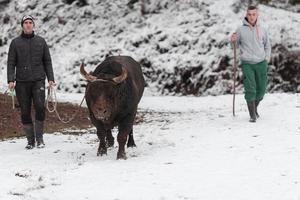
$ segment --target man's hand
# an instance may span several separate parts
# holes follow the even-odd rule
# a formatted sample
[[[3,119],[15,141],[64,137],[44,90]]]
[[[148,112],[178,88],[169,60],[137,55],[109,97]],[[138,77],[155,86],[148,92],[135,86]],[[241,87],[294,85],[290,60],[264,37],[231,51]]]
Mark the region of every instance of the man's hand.
[[[8,88],[11,90],[12,90],[16,87],[15,86],[14,82],[9,82],[8,84]]]
[[[231,43],[232,42],[236,42],[237,40],[237,33],[233,33],[230,38]]]
[[[48,81],[49,86],[47,87],[50,87],[55,86],[55,85],[54,81]]]

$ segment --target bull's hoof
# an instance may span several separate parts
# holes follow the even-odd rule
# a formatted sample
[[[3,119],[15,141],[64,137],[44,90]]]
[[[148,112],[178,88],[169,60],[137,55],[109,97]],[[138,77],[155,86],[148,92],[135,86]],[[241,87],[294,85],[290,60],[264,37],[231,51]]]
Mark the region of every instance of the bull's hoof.
[[[121,160],[119,159],[126,160],[127,158],[126,153],[124,152],[120,153],[118,152],[117,156],[117,160]]]
[[[105,154],[106,156],[107,154],[107,149],[105,148],[99,148],[97,154],[97,156],[101,156]]]
[[[134,142],[133,134],[130,134],[128,138],[127,147],[127,148],[132,147],[136,147],[135,140]]]
[[[133,143],[128,142],[127,144],[127,148],[133,147],[131,148],[136,147],[136,145],[133,141]]]
[[[108,147],[113,147],[114,145],[114,139],[110,139],[106,141],[107,148]]]

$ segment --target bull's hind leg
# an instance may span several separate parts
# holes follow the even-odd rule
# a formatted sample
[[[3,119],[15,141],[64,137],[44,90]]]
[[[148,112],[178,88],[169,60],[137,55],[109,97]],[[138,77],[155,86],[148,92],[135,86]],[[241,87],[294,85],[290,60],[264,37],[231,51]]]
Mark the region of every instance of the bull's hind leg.
[[[107,147],[111,147],[114,146],[114,136],[113,138],[111,130],[108,130],[107,133],[106,137],[106,141]]]
[[[129,134],[127,145],[127,148],[132,147],[136,147],[136,145],[134,141],[133,132],[133,128],[132,128],[130,133]]]

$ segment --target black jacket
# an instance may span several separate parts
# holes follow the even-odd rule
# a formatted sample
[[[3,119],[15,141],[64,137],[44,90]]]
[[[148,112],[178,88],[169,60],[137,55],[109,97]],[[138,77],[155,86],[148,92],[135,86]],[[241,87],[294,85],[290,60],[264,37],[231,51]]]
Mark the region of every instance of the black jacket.
[[[7,78],[8,82],[15,81],[32,81],[45,80],[46,76],[47,76],[48,81],[54,81],[54,77],[52,65],[51,58],[48,46],[45,40],[41,37],[33,34],[29,35],[23,34],[12,40],[9,49],[7,64]]]

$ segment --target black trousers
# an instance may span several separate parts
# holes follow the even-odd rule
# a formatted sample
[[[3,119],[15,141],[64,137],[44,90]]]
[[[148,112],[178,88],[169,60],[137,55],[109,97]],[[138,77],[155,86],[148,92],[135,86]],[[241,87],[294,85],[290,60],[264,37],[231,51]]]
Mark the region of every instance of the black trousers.
[[[34,107],[35,111],[35,120],[42,121],[46,120],[45,119],[45,80],[40,80],[42,81],[26,82],[17,82],[15,87],[16,93],[17,98],[21,109],[21,118],[22,124],[32,124],[31,107],[33,102]]]

